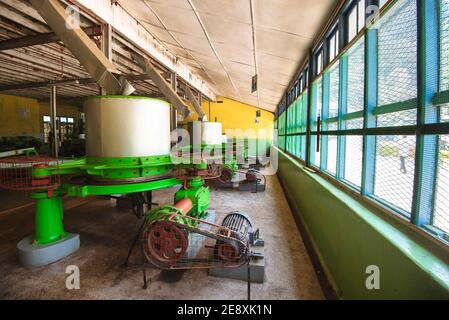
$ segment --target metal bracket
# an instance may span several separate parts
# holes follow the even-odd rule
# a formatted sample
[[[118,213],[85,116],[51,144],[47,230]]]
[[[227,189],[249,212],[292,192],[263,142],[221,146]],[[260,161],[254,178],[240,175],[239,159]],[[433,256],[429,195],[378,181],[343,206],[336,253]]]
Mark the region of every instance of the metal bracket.
[[[249,241],[252,246],[259,247],[263,247],[264,245],[264,241],[261,237],[260,239],[260,234],[259,229],[257,229],[254,231],[249,233]]]

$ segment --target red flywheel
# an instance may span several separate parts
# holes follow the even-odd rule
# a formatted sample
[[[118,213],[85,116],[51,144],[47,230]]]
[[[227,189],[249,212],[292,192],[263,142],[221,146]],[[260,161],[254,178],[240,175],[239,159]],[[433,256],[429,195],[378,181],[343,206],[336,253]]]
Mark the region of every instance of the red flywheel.
[[[171,267],[176,265],[177,261],[183,257],[187,250],[188,246],[188,235],[187,231],[171,222],[165,221],[160,221],[149,225],[145,231],[143,240],[144,242],[144,251],[147,258],[149,260],[166,267]]]

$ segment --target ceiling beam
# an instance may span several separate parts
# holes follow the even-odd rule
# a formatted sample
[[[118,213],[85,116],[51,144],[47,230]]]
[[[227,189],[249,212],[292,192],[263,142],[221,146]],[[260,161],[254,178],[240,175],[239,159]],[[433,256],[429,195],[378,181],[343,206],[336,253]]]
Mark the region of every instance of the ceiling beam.
[[[113,63],[107,59],[103,53],[69,15],[58,0],[30,0],[31,4],[38,12],[51,28],[61,39],[65,45],[80,62],[88,72],[107,93],[111,95],[130,95],[135,89],[123,78],[118,78],[113,74],[118,73],[117,69]]]
[[[192,104],[201,121],[207,121],[207,117],[203,110],[202,110],[201,106],[191,90],[187,85],[186,88],[185,92],[189,100]]]
[[[0,51],[6,50],[15,49],[37,45],[42,45],[56,42],[60,41],[59,36],[53,32],[48,33],[44,33],[31,36],[22,37],[5,40],[0,42]],[[90,37],[99,36],[102,34],[101,29],[96,27],[83,28],[83,31]]]
[[[92,78],[72,78],[74,79],[56,80],[51,80],[36,82],[21,83],[17,84],[5,85],[0,85],[0,91],[19,90],[25,89],[40,88],[51,86],[68,86],[76,84],[81,84],[79,85],[88,84],[92,84],[96,83],[96,80]],[[147,74],[140,74],[138,75],[124,75],[124,79],[125,78],[130,81],[140,81],[151,80],[151,77]]]
[[[115,32],[124,37],[141,51],[156,61],[171,72],[176,73],[178,77],[191,86],[195,90],[200,92],[211,101],[216,101],[216,96],[214,92],[205,81],[196,74],[191,71],[187,64],[170,51],[164,44],[153,36],[149,30],[134,17],[117,1],[109,1],[105,0],[101,1],[83,0],[67,0],[80,7],[94,15],[106,23],[111,24]]]
[[[164,78],[148,60],[137,54],[132,54],[133,58],[156,85],[159,89],[173,106],[184,118],[189,116],[191,112],[188,107],[187,107],[174,89]]]

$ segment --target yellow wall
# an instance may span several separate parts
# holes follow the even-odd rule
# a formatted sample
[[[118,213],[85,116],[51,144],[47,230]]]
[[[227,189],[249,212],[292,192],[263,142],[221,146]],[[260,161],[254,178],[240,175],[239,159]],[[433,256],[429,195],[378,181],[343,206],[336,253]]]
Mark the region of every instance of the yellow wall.
[[[40,132],[39,111],[39,105],[38,100],[26,98],[7,95],[0,95],[0,137],[27,136],[31,136],[38,137]]]
[[[204,101],[202,105],[203,109],[207,116],[209,121],[217,121],[223,123],[223,133],[225,133],[226,129],[240,129],[244,131],[248,129],[252,129],[256,131],[259,129],[265,129],[269,133],[271,138],[274,124],[274,114],[267,111],[261,110],[261,116],[259,119],[259,123],[256,123],[256,111],[258,110],[256,107],[233,100],[222,97],[217,97],[217,101],[222,101],[224,103],[210,102],[210,109],[209,106],[209,102]],[[186,122],[198,119],[195,113],[194,115],[184,120]]]
[[[50,108],[49,103],[40,103],[35,99],[6,95],[0,95],[0,137],[29,136],[33,136],[37,138],[43,138],[43,115],[50,115]],[[76,118],[80,118],[80,112],[77,107],[63,104],[58,104],[57,109],[57,115]]]

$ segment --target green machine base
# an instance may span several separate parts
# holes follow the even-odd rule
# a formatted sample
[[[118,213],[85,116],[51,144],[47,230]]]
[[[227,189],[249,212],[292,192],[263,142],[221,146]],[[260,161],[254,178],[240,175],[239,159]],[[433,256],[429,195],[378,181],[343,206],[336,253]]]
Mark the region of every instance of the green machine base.
[[[27,237],[20,241],[17,246],[20,264],[24,266],[30,266],[35,267],[47,265],[63,258],[73,253],[79,249],[80,245],[80,238],[78,234],[71,234],[64,231],[63,224],[63,209],[61,195],[58,191],[52,194],[44,193],[34,193],[30,195],[36,202],[36,211],[35,224],[36,226],[34,235]]]

